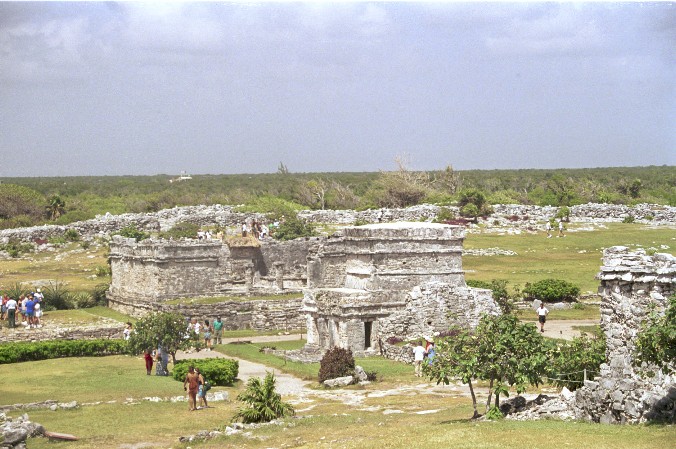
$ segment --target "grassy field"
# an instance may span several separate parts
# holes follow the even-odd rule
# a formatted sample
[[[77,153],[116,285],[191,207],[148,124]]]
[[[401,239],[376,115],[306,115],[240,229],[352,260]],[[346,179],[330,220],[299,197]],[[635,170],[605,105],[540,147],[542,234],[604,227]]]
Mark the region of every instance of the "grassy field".
[[[140,400],[147,396],[170,397],[183,395],[182,384],[167,377],[146,376],[142,357],[111,356],[98,358],[72,358],[0,366],[0,376],[4,379],[30,379],[31,387],[26,389],[26,382],[4,382],[0,405],[55,399],[59,401],[77,400],[80,406],[73,410],[32,410],[28,412],[30,419],[43,425],[47,430],[73,434],[81,439],[74,442],[52,442],[43,438],[29,439],[27,449],[57,448],[80,449],[132,447],[213,448],[390,448],[396,449],[457,447],[462,448],[606,448],[611,449],[669,447],[676,433],[673,426],[605,426],[582,423],[550,421],[528,422],[501,421],[493,422],[475,422],[468,419],[471,414],[471,400],[456,395],[435,393],[422,386],[417,378],[407,382],[403,376],[397,380],[399,385],[418,386],[404,394],[376,394],[375,388],[388,388],[387,383],[372,384],[373,391],[361,403],[348,405],[331,397],[311,396],[310,401],[296,404],[297,415],[280,424],[252,429],[249,437],[238,435],[218,438],[205,442],[179,443],[178,437],[194,434],[201,430],[221,430],[229,424],[239,404],[234,398],[243,387],[241,383],[232,388],[214,387],[229,392],[231,401],[211,403],[211,408],[188,413],[186,402],[151,402]],[[24,411],[9,412],[9,416],[18,417]],[[410,374],[410,366],[402,365],[406,371]]]
[[[603,249],[613,246],[626,246],[632,249],[642,248],[647,249],[654,248],[661,252],[676,253],[676,233],[673,227],[654,227],[637,224],[610,223],[596,226],[594,231],[575,230],[583,225],[570,224],[565,238],[555,238],[547,239],[543,231],[537,234],[525,233],[517,235],[483,234],[468,234],[464,243],[465,249],[484,249],[497,247],[502,249],[515,251],[517,256],[463,256],[463,267],[466,271],[466,279],[488,281],[495,279],[507,280],[512,287],[548,278],[564,279],[580,287],[582,293],[589,292],[595,293],[599,284],[595,277],[602,262]],[[590,225],[584,225],[585,230]]]

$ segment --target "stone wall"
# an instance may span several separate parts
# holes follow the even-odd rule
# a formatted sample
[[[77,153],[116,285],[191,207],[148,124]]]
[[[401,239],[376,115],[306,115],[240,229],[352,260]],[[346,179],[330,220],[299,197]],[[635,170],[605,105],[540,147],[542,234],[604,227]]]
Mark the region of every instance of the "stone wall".
[[[5,243],[11,239],[15,239],[26,242],[62,235],[69,229],[76,229],[84,239],[91,239],[97,236],[107,236],[131,224],[141,230],[152,232],[165,231],[170,229],[179,222],[189,222],[204,226],[214,226],[239,227],[243,222],[255,219],[266,222],[265,214],[235,212],[233,206],[223,205],[200,205],[167,209],[154,213],[113,215],[107,214],[98,216],[94,219],[70,224],[65,226],[53,225],[46,225],[24,228],[0,230],[0,243]],[[298,216],[309,222],[351,225],[359,222],[366,223],[377,223],[403,221],[432,221],[441,208],[434,205],[420,205],[402,209],[381,209],[361,211],[343,210],[301,211]],[[641,204],[633,206],[589,203],[570,207],[571,221],[580,222],[619,222],[630,216],[637,221],[659,225],[676,223],[676,207],[648,204]],[[479,221],[483,224],[504,226],[533,227],[554,216],[559,208],[550,206],[512,205],[494,205],[494,214]],[[458,207],[447,207],[458,214]]]
[[[667,304],[667,298],[676,293],[676,258],[668,254],[656,254],[650,257],[643,250],[631,251],[624,247],[612,247],[604,251],[603,265],[598,276],[601,282],[599,291],[603,298],[601,309],[601,326],[607,340],[607,364],[602,364],[600,376],[592,381],[586,381],[584,387],[576,392],[576,415],[580,418],[603,423],[638,423],[648,421],[659,421],[676,422],[675,408],[676,400],[676,382],[675,373],[666,375],[657,370],[644,366],[645,372],[656,372],[652,378],[633,366],[633,354],[636,336],[651,307],[663,311]]]
[[[22,327],[18,327],[5,333],[0,334],[0,343],[15,342],[32,342],[58,340],[80,340],[103,339],[119,339],[123,337],[124,324],[117,322],[105,325],[71,327],[48,324],[38,329],[27,329]]]

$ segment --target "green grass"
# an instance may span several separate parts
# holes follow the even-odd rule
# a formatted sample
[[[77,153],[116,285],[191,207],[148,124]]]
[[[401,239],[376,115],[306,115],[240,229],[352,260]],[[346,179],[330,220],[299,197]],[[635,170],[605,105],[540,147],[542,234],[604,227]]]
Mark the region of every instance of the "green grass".
[[[563,309],[551,309],[547,319],[554,320],[600,320],[600,306],[584,304],[575,308]],[[538,318],[534,310],[517,310],[516,315],[519,319],[529,321],[537,321]]]
[[[667,245],[671,249],[659,249],[660,252],[669,252],[673,254],[676,243],[673,227],[653,227],[637,224],[610,223],[591,231],[570,232],[581,226],[573,223],[568,225],[569,229],[565,238],[555,238],[547,239],[543,231],[536,234],[524,233],[517,235],[479,234],[467,234],[464,244],[465,249],[483,249],[495,247],[516,252],[517,256],[463,256],[463,267],[467,272],[466,279],[488,281],[495,279],[503,279],[508,281],[511,287],[518,285],[522,286],[546,278],[557,278],[566,280],[580,287],[582,293],[596,291],[599,283],[594,276],[599,272],[603,249],[616,245],[626,246],[632,249],[643,248],[658,248],[662,245]]]

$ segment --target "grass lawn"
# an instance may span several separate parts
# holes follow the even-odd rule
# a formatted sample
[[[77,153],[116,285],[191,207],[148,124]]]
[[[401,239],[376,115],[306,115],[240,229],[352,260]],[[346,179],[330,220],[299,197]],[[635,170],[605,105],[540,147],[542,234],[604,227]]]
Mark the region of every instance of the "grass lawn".
[[[110,276],[91,278],[96,268],[100,266],[107,266],[107,249],[103,247],[98,247],[93,246],[86,250],[82,249],[79,243],[69,243],[57,251],[59,253],[47,252],[24,254],[21,258],[0,260],[0,271],[1,277],[0,288],[9,287],[17,283],[25,283],[29,288],[33,288],[38,280],[40,284],[46,284],[49,280],[61,282],[70,291],[92,291],[96,285],[110,283]],[[54,256],[58,254],[58,261]]]
[[[582,293],[589,292],[596,292],[599,283],[594,277],[599,272],[603,249],[613,246],[626,246],[632,249],[642,248],[646,249],[655,248],[659,251],[674,254],[676,246],[676,234],[673,227],[653,227],[637,224],[611,223],[597,226],[594,231],[568,232],[565,238],[556,238],[547,239],[543,233],[536,234],[524,233],[517,235],[479,234],[467,234],[464,244],[465,249],[484,249],[496,247],[517,252],[517,256],[463,256],[463,265],[468,280],[476,280],[489,281],[493,279],[503,279],[509,282],[508,286],[524,286],[527,282],[532,283],[545,278],[554,278],[563,279],[580,287]],[[581,226],[588,227],[588,225],[568,224],[571,231]],[[661,248],[664,244],[668,249]]]

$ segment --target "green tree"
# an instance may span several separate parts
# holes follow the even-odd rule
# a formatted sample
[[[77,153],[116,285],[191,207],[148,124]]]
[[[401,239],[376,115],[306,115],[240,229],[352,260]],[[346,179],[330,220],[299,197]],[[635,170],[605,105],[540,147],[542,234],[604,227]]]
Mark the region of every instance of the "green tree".
[[[304,237],[311,237],[317,235],[315,228],[312,223],[306,223],[305,221],[301,220],[294,216],[286,219],[280,223],[279,227],[275,229],[272,235],[273,238],[284,241]]]
[[[589,336],[583,333],[580,337],[576,337],[571,341],[562,341],[552,345],[549,357],[550,362],[547,369],[549,378],[553,379],[553,383],[559,387],[565,387],[572,391],[583,386],[585,371],[590,378],[600,373],[600,365],[606,361],[606,342],[604,334],[594,335]]]
[[[458,207],[460,208],[460,214],[466,217],[473,218],[488,215],[493,212],[491,207],[488,203],[486,195],[480,190],[475,188],[465,189],[460,192],[458,203]]]
[[[655,365],[665,373],[673,372],[676,365],[676,295],[672,295],[668,301],[668,305],[663,314],[653,309],[646,320],[641,327],[636,344],[634,363],[637,367],[644,363]]]
[[[276,381],[273,373],[267,372],[265,379],[262,381],[257,377],[253,377],[248,380],[245,391],[236,396],[238,400],[243,402],[247,405],[239,409],[233,418],[234,421],[240,419],[245,423],[249,423],[268,422],[295,413],[293,406],[281,400],[281,395],[277,393],[275,387]]]
[[[527,283],[522,292],[525,299],[538,299],[547,302],[574,301],[578,296],[580,292],[580,288],[565,280],[548,278],[537,281],[533,284]]]
[[[460,377],[467,382],[472,379],[488,381],[488,395],[485,410],[489,411],[494,399],[494,406],[499,409],[499,399],[501,395],[508,396],[510,386],[515,388],[518,394],[524,392],[528,385],[539,385],[547,366],[547,351],[543,340],[532,323],[521,323],[514,315],[502,315],[498,316],[484,315],[475,331],[460,330],[458,336],[443,338],[438,342],[434,362],[425,368],[425,374],[438,382],[448,383],[450,377]],[[476,415],[476,399],[472,390],[473,401]]]
[[[639,197],[642,186],[642,183],[640,179],[634,179],[628,188],[628,192],[631,197],[635,199]]]
[[[119,235],[128,238],[134,238],[138,242],[150,238],[150,234],[145,232],[138,229],[134,225],[130,225],[125,227],[118,231],[115,235]]]
[[[57,195],[52,195],[48,200],[46,208],[48,216],[51,220],[55,220],[65,213],[65,202],[61,198],[61,197]]]
[[[180,313],[173,313],[163,312],[161,313],[153,313],[141,319],[135,323],[134,328],[129,340],[129,345],[132,352],[137,354],[149,349],[161,347],[171,355],[173,363],[176,363],[175,355],[178,350],[185,349],[195,346],[199,346],[199,337],[193,332],[188,331],[186,320]]]

